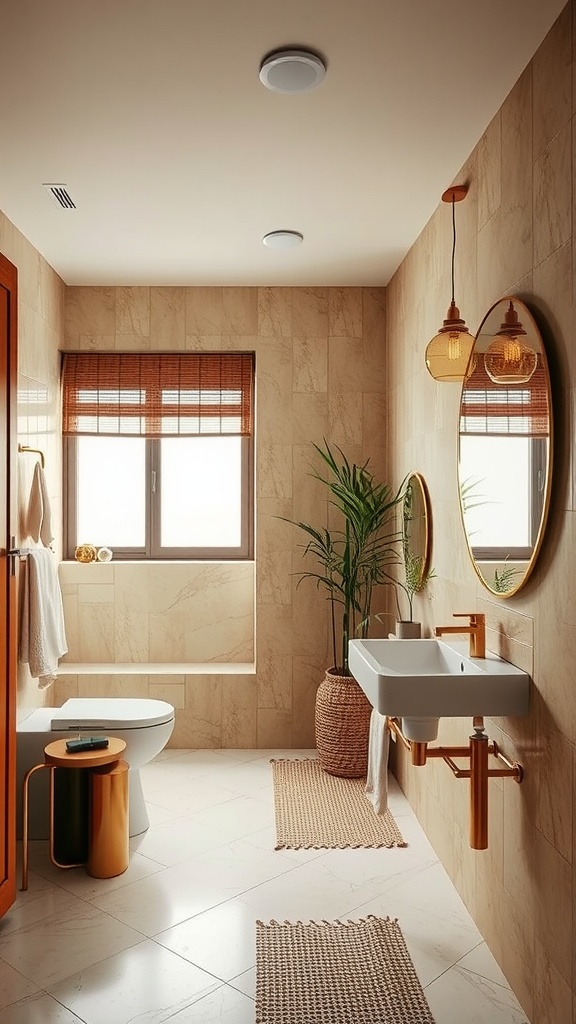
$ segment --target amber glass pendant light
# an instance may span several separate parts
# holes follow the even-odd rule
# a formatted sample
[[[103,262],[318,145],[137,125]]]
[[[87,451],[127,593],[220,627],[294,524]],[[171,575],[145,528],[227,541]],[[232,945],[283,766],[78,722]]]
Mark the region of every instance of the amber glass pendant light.
[[[454,269],[456,238],[455,215],[455,204],[466,197],[468,189],[466,185],[455,185],[444,192],[441,198],[443,202],[452,204],[452,216],[453,238],[451,266],[451,276],[452,296],[447,315],[438,333],[428,344],[425,355],[427,369],[437,381],[462,383],[466,374],[470,357],[474,344],[474,338],[469,332],[465,322],[460,316],[460,309],[455,305],[454,292]]]
[[[526,337],[526,333],[520,321],[511,299],[505,315],[504,322],[494,336],[484,355],[484,364],[486,372],[493,382],[500,385],[522,384],[529,381],[537,367],[537,353],[523,341],[521,337]]]

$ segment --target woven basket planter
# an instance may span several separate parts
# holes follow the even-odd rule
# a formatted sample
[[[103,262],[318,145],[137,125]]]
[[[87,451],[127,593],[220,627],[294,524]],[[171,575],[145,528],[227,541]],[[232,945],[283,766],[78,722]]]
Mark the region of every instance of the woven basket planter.
[[[365,777],[367,772],[369,727],[372,707],[354,677],[335,675],[329,669],[317,690],[315,710],[315,730],[317,751],[322,768],[331,775],[349,778]]]

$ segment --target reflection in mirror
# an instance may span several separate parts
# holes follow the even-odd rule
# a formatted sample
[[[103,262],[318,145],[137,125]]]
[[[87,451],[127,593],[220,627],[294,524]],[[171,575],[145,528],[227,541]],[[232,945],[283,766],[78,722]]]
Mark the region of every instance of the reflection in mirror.
[[[552,455],[552,427],[550,382],[545,352],[539,330],[528,308],[519,299],[508,297],[496,303],[485,316],[477,334],[461,396],[459,428],[459,484],[461,513],[469,550],[477,574],[489,591],[508,598],[520,589],[532,571],[543,536],[550,495]]]
[[[427,578],[430,560],[431,546],[431,522],[429,498],[425,481],[419,473],[412,473],[407,480],[402,509],[403,551],[407,579],[410,575],[414,592],[419,592]]]

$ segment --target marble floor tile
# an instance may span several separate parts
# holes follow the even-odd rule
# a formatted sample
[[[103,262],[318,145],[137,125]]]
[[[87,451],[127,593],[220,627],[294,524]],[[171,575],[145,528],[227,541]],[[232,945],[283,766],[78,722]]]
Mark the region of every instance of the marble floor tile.
[[[63,872],[50,864],[46,843],[31,843],[29,888],[0,922],[0,1024],[250,1024],[254,1021],[256,920],[360,918],[369,914],[397,917],[437,1024],[528,1024],[505,979],[449,879],[395,779],[389,779],[389,806],[408,844],[406,848],[343,850],[275,850],[274,799],[270,759],[316,756],[307,750],[167,750],[141,771],[151,824],[147,832],[130,840],[131,856],[128,871],[112,879],[93,879],[81,868]]]
[[[0,1024],[86,1024],[78,1016],[46,993],[41,992],[37,995],[0,1009]]]
[[[26,924],[0,937],[0,958],[36,984],[45,989],[75,971],[79,971],[142,941],[142,934],[99,910],[90,903],[71,897],[61,892],[63,905],[59,912]]]
[[[58,984],[50,988],[51,995],[74,1012],[87,1024],[132,1024],[139,1020],[151,1024],[161,1024],[220,985],[217,979],[149,939],[138,945],[76,974],[72,974]]]
[[[254,1024],[254,1001],[230,986],[224,985],[170,1017],[169,1024]]]
[[[456,964],[425,989],[425,995],[437,1024],[462,1024],[464,1006],[466,1024],[531,1024],[507,985],[503,986],[485,978]]]

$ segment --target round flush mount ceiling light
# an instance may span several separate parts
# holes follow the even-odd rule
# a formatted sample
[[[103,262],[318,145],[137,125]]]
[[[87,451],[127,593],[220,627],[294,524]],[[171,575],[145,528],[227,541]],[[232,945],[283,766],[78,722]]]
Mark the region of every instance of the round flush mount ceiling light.
[[[277,230],[268,233],[262,238],[263,244],[271,248],[281,249],[294,248],[302,244],[303,240],[303,235],[299,232],[288,230]]]
[[[265,87],[272,91],[288,94],[294,94],[309,91],[320,85],[326,75],[326,65],[320,56],[311,51],[296,49],[283,49],[272,52],[265,57],[261,65],[259,75],[261,81]]]

